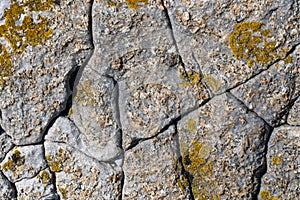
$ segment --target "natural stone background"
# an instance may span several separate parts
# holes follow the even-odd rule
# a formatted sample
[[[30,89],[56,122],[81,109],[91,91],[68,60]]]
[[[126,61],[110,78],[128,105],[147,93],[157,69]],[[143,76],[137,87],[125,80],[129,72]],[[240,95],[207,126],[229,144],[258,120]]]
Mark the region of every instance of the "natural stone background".
[[[180,199],[184,200],[227,199],[293,200],[300,199],[300,113],[300,0],[234,1],[226,0],[27,0],[0,0],[0,199],[44,199]]]

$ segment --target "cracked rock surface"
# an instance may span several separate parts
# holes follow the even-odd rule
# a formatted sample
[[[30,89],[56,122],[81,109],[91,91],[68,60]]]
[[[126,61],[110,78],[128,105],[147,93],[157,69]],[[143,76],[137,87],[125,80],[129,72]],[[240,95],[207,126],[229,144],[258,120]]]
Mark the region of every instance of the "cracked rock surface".
[[[300,2],[296,0],[283,1],[277,0],[255,1],[201,0],[0,0],[0,199],[43,200],[58,199],[171,199],[194,200],[217,199],[289,200],[300,199],[300,157],[299,153],[300,121],[299,109],[300,105]]]

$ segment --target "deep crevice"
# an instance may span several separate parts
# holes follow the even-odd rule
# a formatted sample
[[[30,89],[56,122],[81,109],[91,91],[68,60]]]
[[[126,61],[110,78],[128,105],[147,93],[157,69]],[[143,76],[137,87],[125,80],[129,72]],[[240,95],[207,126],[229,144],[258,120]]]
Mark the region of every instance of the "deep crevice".
[[[0,125],[0,135],[1,135],[6,132],[4,130],[1,126],[2,125]]]
[[[192,189],[192,178],[189,172],[185,170],[184,165],[182,159],[182,155],[180,151],[181,147],[180,149],[179,134],[178,129],[177,127],[178,123],[177,121],[174,125],[175,127],[174,139],[175,138],[176,145],[178,148],[177,153],[179,156],[177,161],[175,161],[179,163],[181,169],[180,174],[181,175],[183,175],[188,181],[188,192],[190,196],[189,200],[195,200]],[[176,172],[178,170],[176,169],[175,169]],[[177,164],[176,167],[177,168]],[[177,178],[178,180],[178,177]]]
[[[262,178],[267,171],[267,160],[268,144],[272,133],[274,129],[274,127],[273,127],[255,112],[247,107],[242,101],[229,92],[227,92],[228,94],[246,108],[247,112],[251,112],[252,113],[257,117],[264,122],[265,126],[265,131],[263,140],[265,141],[263,142],[264,148],[262,154],[263,159],[262,160],[262,165],[258,168],[254,170],[254,173],[251,178],[253,183],[255,182],[255,179],[257,179],[257,188],[256,190],[254,185],[253,191],[254,193],[252,198],[253,200],[257,200],[260,191],[262,180]]]
[[[43,144],[45,140],[45,136],[58,118],[61,116],[67,116],[71,107],[72,107],[73,99],[76,93],[76,88],[79,81],[81,77],[82,73],[83,70],[88,63],[92,56],[94,52],[93,34],[92,31],[92,11],[94,0],[91,0],[89,7],[88,20],[88,30],[91,48],[91,53],[87,57],[85,61],[82,65],[83,66],[78,66],[78,65],[71,70],[70,71],[66,77],[67,77],[65,81],[66,82],[67,94],[67,99],[62,106],[62,107],[61,111],[53,115],[53,117],[48,121],[50,121],[47,125],[43,132],[43,138],[41,142],[35,143],[38,144]]]
[[[118,200],[122,200],[123,196],[123,192],[125,181],[125,174],[123,169],[122,168],[121,180],[120,189],[119,187],[120,194],[118,198]]]
[[[55,200],[59,200],[61,199],[59,193],[58,195],[58,190],[56,182],[56,173],[50,170],[50,167],[49,170],[52,177],[52,180],[51,181],[53,185],[53,189],[54,187],[53,192],[52,190]]]
[[[254,183],[254,178],[256,178],[258,182],[257,185],[257,190],[254,189],[254,193],[255,192],[253,196],[253,200],[258,200],[258,197],[261,189],[262,179],[265,174],[266,174],[267,170],[267,162],[268,162],[267,158],[268,148],[268,144],[272,133],[274,129],[273,127],[267,126],[266,125],[266,129],[267,129],[264,135],[266,136],[265,139],[264,149],[263,154],[263,163],[260,168],[255,169],[252,179]]]

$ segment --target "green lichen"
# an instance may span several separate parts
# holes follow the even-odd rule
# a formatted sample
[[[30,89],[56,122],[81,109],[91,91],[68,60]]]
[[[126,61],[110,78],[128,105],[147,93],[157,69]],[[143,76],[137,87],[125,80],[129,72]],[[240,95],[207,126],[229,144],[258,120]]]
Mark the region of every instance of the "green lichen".
[[[12,155],[7,161],[2,164],[1,169],[5,171],[9,170],[12,171],[16,171],[18,166],[22,166],[25,162],[25,156],[21,156],[21,154],[19,150],[18,150],[16,146],[13,150],[13,154]]]
[[[54,0],[26,0],[22,2],[18,2],[17,0],[11,0],[9,8],[4,9],[4,15],[5,21],[3,25],[0,25],[0,37],[5,39],[8,43],[10,47],[9,51],[3,44],[0,44],[0,65],[0,88],[2,88],[5,82],[3,78],[10,75],[13,70],[13,67],[11,61],[11,54],[19,55],[22,54],[27,46],[34,46],[43,43],[45,39],[49,37],[52,32],[51,28],[48,27],[48,20],[44,17],[38,14],[38,22],[34,22],[32,18],[30,17],[30,13],[34,11],[41,11],[48,10],[52,4]],[[21,16],[25,15],[22,20],[20,23],[21,17]]]
[[[230,34],[229,39],[229,45],[235,58],[245,60],[250,67],[255,63],[262,65],[267,65],[271,62],[277,59],[284,59],[286,51],[282,47],[281,49],[277,47],[277,42],[272,40],[272,35],[270,29],[263,29],[264,23],[253,21],[248,22],[243,22],[235,24],[233,30]]]
[[[209,178],[213,170],[213,166],[211,161],[209,160],[210,154],[210,146],[207,144],[203,144],[195,140],[193,140],[188,149],[184,150],[182,157],[182,163],[185,170],[189,175],[188,179],[191,180],[191,185],[193,194],[195,198],[200,200],[213,199],[220,199],[220,195],[216,190],[216,182]],[[183,177],[178,177],[176,181],[178,186],[182,189],[187,188],[187,178]]]
[[[51,182],[51,176],[49,172],[45,170],[41,171],[37,176],[37,178],[39,178],[41,180],[42,184],[50,184]]]
[[[263,200],[280,200],[278,198],[270,195],[270,191],[266,190],[261,190],[259,196],[260,194],[260,198]]]
[[[47,155],[45,156],[49,167],[50,167],[51,171],[56,172],[62,171],[63,169],[63,163],[66,158],[67,158],[66,153],[66,151],[61,148],[60,148],[56,154],[54,155]]]

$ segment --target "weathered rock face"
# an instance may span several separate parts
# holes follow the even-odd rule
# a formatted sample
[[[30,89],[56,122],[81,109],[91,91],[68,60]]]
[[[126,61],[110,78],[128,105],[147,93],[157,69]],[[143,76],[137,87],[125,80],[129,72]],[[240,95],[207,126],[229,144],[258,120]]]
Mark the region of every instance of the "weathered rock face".
[[[13,186],[6,178],[1,172],[0,174],[0,198],[3,199],[16,199],[16,191]]]
[[[46,158],[51,171],[55,173],[56,179],[56,188],[61,199],[83,199],[87,197],[93,199],[97,199],[100,197],[102,199],[118,199],[121,194],[121,184],[122,174],[118,166],[110,163],[102,163],[85,155],[78,150],[62,143],[56,143],[45,141]]]
[[[125,154],[123,169],[125,177],[123,191],[123,199],[149,199],[153,198],[158,199],[189,199],[190,195],[188,191],[182,190],[180,188],[176,183],[176,179],[179,173],[176,170],[176,162],[179,157],[178,138],[175,133],[174,126],[171,126],[167,131],[152,139],[145,141],[129,150]]]
[[[18,194],[17,199],[44,199],[42,200],[51,199],[57,199],[57,196],[54,191],[55,185],[54,187],[53,181],[53,177],[48,168],[44,170],[40,171],[38,175],[37,176],[30,179],[24,179],[18,182],[15,183],[17,191],[21,191]]]
[[[229,94],[224,94],[214,98],[202,107],[186,116],[179,122],[178,126],[180,149],[182,157],[181,161],[186,172],[182,174],[182,180],[190,179],[193,193],[195,199],[200,199],[204,197],[207,199],[253,199],[258,189],[258,178],[254,174],[258,173],[263,166],[265,146],[267,138],[270,133],[270,127],[262,120],[253,113],[248,111],[246,107]],[[187,188],[186,183],[178,178],[178,182]],[[189,175],[184,177],[187,172]]]
[[[54,116],[64,109],[69,94],[68,87],[68,81],[72,73],[76,68],[81,66],[90,53],[90,34],[88,30],[88,20],[90,4],[83,0],[77,1],[44,1],[40,0],[30,3],[32,1],[10,1],[5,0],[1,5],[6,8],[1,15],[4,19],[0,30],[1,44],[1,82],[0,80],[1,116],[0,123],[7,134],[11,136],[15,144],[22,145],[36,143],[41,141],[46,127]]]
[[[278,128],[274,129],[268,144],[267,163],[267,171],[262,179],[262,183],[260,193],[260,199],[270,199],[274,196],[279,198],[277,199],[295,199],[299,198],[299,185],[300,181],[299,177],[300,171],[300,157],[299,153],[300,145],[299,143],[300,129],[299,127],[283,126]]]
[[[280,199],[294,200],[300,198],[299,161],[299,151],[300,39],[300,3],[296,0],[287,1],[273,0],[259,1],[195,0],[0,0],[0,199],[178,199],[187,200],[222,199],[259,199],[263,200]]]
[[[299,3],[292,1],[288,1],[282,2],[278,0],[274,1],[272,0],[261,2],[248,1],[238,2],[233,2],[228,0],[222,1],[192,1],[194,0],[181,1],[165,0],[165,4],[171,21],[175,39],[177,43],[180,54],[187,68],[202,72],[203,82],[210,88],[211,92],[217,94],[244,82],[266,68],[272,63],[280,59],[290,60],[287,55],[289,51],[294,45],[299,43],[300,34],[299,31],[299,19],[294,18],[299,14]]]
[[[20,181],[20,180],[24,179],[28,179],[33,177],[37,175],[39,171],[45,168],[46,168],[46,162],[44,159],[44,154],[42,145],[30,145],[32,146],[28,146],[16,147],[9,151],[4,159],[1,164],[1,169],[6,177],[12,182]]]

